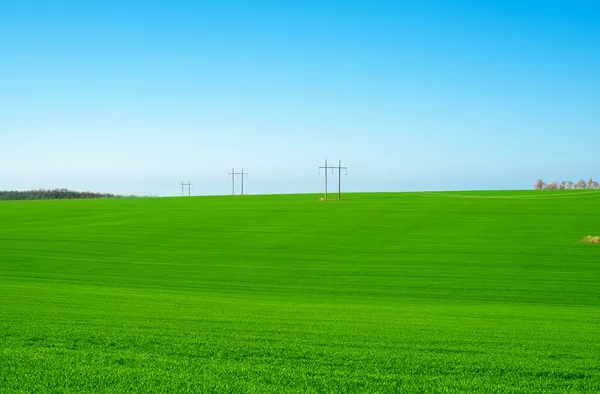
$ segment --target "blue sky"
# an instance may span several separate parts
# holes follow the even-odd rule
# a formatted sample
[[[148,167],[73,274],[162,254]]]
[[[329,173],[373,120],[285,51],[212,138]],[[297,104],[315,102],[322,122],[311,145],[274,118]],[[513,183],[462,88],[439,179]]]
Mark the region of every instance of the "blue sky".
[[[590,1],[449,1],[235,1],[231,0],[207,1],[49,1],[7,0],[0,3],[0,183],[0,190],[61,187],[133,194],[177,195],[181,180],[194,182],[193,194],[226,194],[230,192],[229,170],[243,168],[250,174],[244,188],[249,193],[321,192],[323,182],[317,168],[327,158],[331,163],[340,159],[350,168],[343,181],[346,191],[381,191],[531,188],[536,179],[599,178],[600,118],[600,4]]]

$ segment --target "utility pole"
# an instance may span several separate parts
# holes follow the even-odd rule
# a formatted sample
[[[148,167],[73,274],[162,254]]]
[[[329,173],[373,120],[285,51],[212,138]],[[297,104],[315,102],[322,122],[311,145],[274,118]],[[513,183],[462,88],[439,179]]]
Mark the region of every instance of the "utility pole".
[[[248,180],[248,173],[243,171],[245,170],[242,167],[242,172],[237,172],[234,174],[242,178],[242,192],[241,194],[243,197],[244,193],[244,175]]]
[[[347,174],[347,167],[342,167],[341,160],[339,160],[339,163],[337,168],[333,168],[338,170],[338,200],[341,200],[341,173],[342,169],[346,171],[346,176]]]
[[[232,179],[232,195],[235,195],[235,176],[236,174],[234,169],[232,167],[232,172],[228,174],[231,175]]]
[[[245,194],[244,193],[244,178],[245,176],[247,180],[248,174],[244,172],[243,167],[241,172],[236,172],[232,167],[232,172],[228,174],[232,176],[232,195],[235,195],[235,176],[240,177],[241,175],[241,195]]]
[[[188,183],[184,183],[182,180],[181,187],[181,192],[182,198],[184,195],[184,186],[187,186],[188,188],[188,196],[191,196],[191,188],[192,184],[189,180]]]
[[[325,200],[329,199],[328,198],[327,192],[328,182],[328,169],[332,169],[332,175],[333,173],[333,167],[328,167],[327,162],[327,160],[325,160],[325,166],[322,166],[318,168],[320,169],[324,169],[325,175]]]
[[[325,166],[322,166],[318,168],[320,169],[324,169],[325,175],[325,200],[329,199],[328,198],[327,187],[328,189],[328,170],[330,169],[332,170],[332,174],[333,176],[335,170],[339,171],[338,172],[338,200],[341,200],[341,174],[342,170],[345,170],[347,176],[347,167],[343,167],[340,159],[337,167],[333,166],[328,166],[327,161],[326,159],[325,161]]]

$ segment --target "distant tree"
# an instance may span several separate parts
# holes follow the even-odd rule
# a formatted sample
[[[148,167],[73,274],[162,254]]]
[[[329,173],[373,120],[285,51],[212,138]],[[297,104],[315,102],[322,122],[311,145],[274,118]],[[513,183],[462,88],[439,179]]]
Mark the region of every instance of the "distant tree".
[[[586,182],[582,179],[580,179],[575,186],[577,190],[578,189],[586,189]]]
[[[120,198],[121,196],[105,193],[80,192],[64,189],[56,189],[52,190],[38,189],[40,190],[18,191],[0,191],[0,200],[29,200],[52,199],[78,199],[101,198]]]
[[[595,181],[590,177],[587,182],[581,178],[576,184],[571,181],[560,181],[562,182],[553,181],[547,185],[542,179],[538,179],[534,185],[535,190],[562,190],[581,189],[579,190],[588,189],[593,190],[600,189],[600,183]]]
[[[540,190],[544,189],[545,185],[546,185],[544,181],[542,179],[538,179],[535,184],[534,186],[535,190]]]

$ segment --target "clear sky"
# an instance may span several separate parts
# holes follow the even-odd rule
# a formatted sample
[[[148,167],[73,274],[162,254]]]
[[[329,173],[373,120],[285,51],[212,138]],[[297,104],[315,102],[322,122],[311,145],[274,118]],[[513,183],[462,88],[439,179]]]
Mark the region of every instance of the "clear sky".
[[[354,191],[394,191],[531,188],[538,177],[560,180],[600,177],[600,1],[492,0],[337,1],[131,0],[112,1],[2,0],[0,10],[0,189],[67,188],[133,194],[177,195],[181,180],[194,182],[193,194],[229,194],[230,170],[243,168],[250,174],[244,188],[249,193],[321,192],[323,180],[317,168],[326,158],[335,163],[339,158],[349,167],[343,188]]]

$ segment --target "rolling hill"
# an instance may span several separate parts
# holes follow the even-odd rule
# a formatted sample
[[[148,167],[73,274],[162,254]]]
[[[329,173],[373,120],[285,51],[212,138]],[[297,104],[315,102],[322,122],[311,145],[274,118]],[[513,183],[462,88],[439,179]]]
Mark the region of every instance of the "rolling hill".
[[[124,392],[445,392],[600,392],[600,246],[578,242],[586,235],[600,235],[600,191],[515,191],[507,192],[405,193],[348,194],[343,201],[318,201],[318,195],[292,195],[0,202],[0,392]]]

